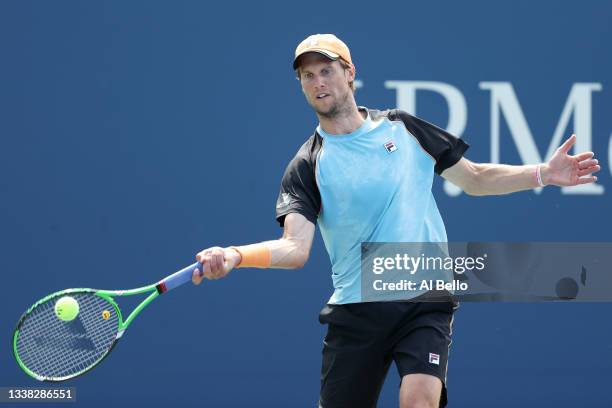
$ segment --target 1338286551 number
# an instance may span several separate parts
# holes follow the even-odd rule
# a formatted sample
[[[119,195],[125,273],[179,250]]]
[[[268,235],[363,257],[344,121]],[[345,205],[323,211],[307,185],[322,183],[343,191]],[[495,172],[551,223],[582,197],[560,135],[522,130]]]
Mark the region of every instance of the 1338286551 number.
[[[3,402],[14,400],[55,400],[68,401],[68,400],[75,401],[75,390],[68,388],[5,388],[0,399]]]

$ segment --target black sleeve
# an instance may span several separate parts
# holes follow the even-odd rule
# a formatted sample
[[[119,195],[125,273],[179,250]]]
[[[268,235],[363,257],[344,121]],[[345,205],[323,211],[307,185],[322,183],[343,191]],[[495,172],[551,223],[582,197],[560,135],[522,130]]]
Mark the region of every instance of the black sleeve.
[[[286,169],[281,182],[280,190],[276,204],[276,219],[283,228],[285,216],[290,213],[297,213],[301,214],[315,225],[321,206],[321,200],[315,177],[316,156],[321,147],[321,137],[315,133],[301,148],[289,164]]]
[[[421,146],[434,158],[436,162],[434,170],[439,175],[446,169],[451,167],[458,162],[469,147],[469,145],[461,139],[432,124],[398,109],[390,112],[389,117],[390,120],[401,120],[404,124],[409,132],[416,137]]]

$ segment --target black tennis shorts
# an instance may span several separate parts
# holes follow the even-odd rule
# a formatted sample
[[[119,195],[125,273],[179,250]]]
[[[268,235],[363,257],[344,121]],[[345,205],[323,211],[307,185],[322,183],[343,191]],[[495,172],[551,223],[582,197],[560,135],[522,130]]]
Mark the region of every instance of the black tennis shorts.
[[[422,373],[438,377],[443,383],[440,407],[444,407],[447,401],[446,382],[447,361],[451,342],[452,321],[456,303],[450,302],[379,302],[338,305],[327,305],[320,311],[319,322],[328,325],[328,331],[324,340],[321,382],[320,404],[324,408],[371,408],[375,407],[391,361],[395,361],[400,378],[408,374]]]

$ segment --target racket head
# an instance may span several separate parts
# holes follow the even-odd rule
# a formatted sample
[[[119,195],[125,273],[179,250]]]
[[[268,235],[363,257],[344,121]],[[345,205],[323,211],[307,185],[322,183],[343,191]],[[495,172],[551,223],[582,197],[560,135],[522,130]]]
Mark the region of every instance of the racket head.
[[[119,307],[111,297],[91,289],[68,289],[48,295],[34,304],[23,314],[18,323],[13,336],[13,351],[18,364],[26,373],[37,380],[54,382],[67,380],[85,373],[100,363],[109,353],[122,333],[123,322]],[[76,317],[70,321],[60,320],[55,313],[55,303],[64,296],[70,296],[78,302],[79,311]]]

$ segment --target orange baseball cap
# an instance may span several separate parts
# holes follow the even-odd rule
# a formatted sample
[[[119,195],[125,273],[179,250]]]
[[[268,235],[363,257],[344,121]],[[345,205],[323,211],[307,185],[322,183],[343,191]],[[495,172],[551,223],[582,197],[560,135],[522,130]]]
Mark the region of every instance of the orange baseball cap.
[[[333,60],[342,59],[348,63],[352,64],[350,52],[347,45],[333,34],[316,34],[308,37],[298,45],[295,51],[295,56],[293,64],[293,68],[297,70],[299,57],[308,52],[317,52]]]

